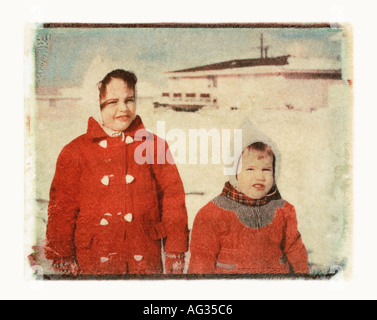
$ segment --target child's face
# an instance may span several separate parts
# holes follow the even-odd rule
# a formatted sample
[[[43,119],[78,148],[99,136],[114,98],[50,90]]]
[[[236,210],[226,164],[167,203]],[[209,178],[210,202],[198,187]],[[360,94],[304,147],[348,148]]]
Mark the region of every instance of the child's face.
[[[252,150],[245,150],[242,156],[240,165],[237,177],[238,182],[238,186],[241,192],[245,194],[249,197],[253,199],[260,199],[264,197],[270,191],[274,184],[273,161],[273,157],[267,154],[258,151]]]
[[[106,95],[100,99],[100,104],[105,106],[101,110],[103,122],[105,126],[115,131],[123,131],[128,128],[135,118],[136,107],[134,90],[130,89],[124,81],[120,79],[112,79],[110,83],[107,86],[106,91]]]

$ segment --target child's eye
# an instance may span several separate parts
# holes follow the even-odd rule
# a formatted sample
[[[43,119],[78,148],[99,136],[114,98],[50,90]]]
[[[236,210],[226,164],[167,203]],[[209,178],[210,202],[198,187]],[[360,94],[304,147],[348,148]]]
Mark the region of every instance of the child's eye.
[[[270,172],[273,170],[271,169],[267,168],[269,169],[265,168],[267,169],[263,169],[263,171]]]
[[[107,100],[102,104],[100,105],[101,109],[109,105],[114,105],[119,101],[115,100]]]

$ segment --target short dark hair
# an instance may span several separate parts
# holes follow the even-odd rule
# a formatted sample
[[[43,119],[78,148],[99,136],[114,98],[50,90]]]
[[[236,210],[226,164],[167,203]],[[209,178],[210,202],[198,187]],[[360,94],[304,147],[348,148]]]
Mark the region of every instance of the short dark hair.
[[[136,75],[132,72],[123,70],[124,69],[117,69],[112,71],[105,76],[103,80],[98,83],[99,95],[100,100],[106,93],[106,89],[108,84],[109,84],[112,79],[120,79],[124,81],[130,89],[131,89],[135,92],[136,87],[137,79]]]

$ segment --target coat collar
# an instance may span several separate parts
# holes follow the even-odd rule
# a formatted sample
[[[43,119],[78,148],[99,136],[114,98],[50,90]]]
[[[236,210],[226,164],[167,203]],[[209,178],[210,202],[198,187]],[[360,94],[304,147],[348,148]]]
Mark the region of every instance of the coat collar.
[[[141,116],[136,116],[136,118],[135,119],[127,129],[122,132],[127,136],[142,138],[143,137],[147,137],[151,135],[151,133],[146,130],[144,125],[140,117]],[[92,117],[90,117],[88,121],[87,135],[92,139],[101,139],[109,137],[97,121]]]
[[[235,201],[245,206],[263,206],[273,200],[280,200],[281,196],[278,190],[276,185],[274,185],[267,195],[260,199],[253,199],[249,197],[240,191],[229,182],[228,181],[225,185],[225,186],[221,195],[226,197],[231,200]]]

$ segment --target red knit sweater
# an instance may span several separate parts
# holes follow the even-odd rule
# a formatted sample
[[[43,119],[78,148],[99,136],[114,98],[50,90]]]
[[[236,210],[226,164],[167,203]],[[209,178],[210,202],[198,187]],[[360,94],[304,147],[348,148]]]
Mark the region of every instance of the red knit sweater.
[[[297,228],[297,221],[294,207],[287,202],[282,201],[283,205],[277,209],[271,223],[261,228],[250,228],[243,224],[235,211],[228,208],[224,209],[212,201],[199,211],[195,219],[193,228],[190,248],[191,254],[189,273],[202,274],[220,273],[249,274],[286,274],[292,272],[302,274],[309,273],[307,252]],[[240,206],[235,201],[227,200],[234,204]]]

